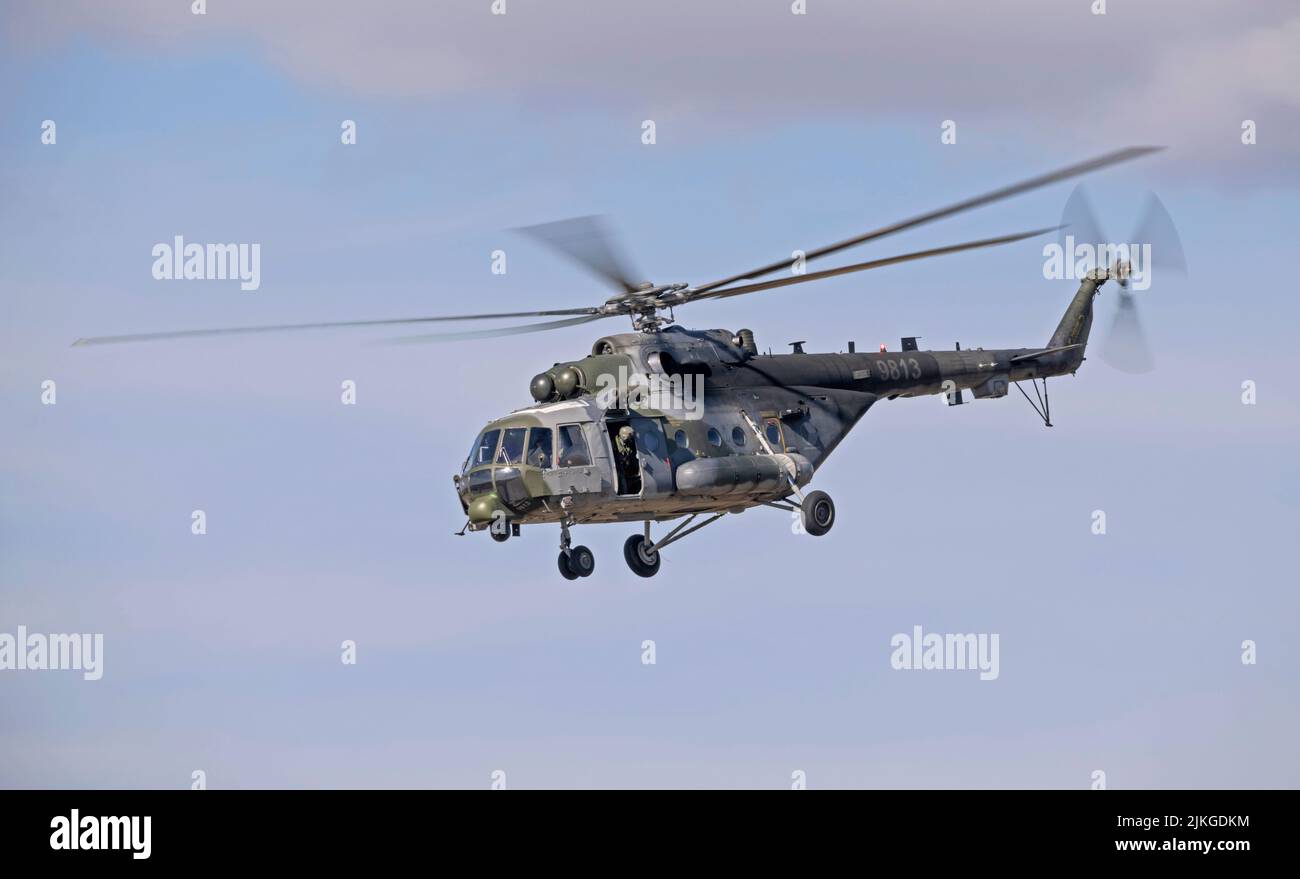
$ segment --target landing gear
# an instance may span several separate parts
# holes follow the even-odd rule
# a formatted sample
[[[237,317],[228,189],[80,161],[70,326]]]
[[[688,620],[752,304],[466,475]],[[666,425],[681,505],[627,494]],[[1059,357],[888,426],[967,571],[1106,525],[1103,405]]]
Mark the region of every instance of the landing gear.
[[[594,572],[595,562],[594,555],[590,549],[581,545],[574,547],[570,547],[571,539],[569,531],[570,522],[566,520],[561,522],[561,534],[560,551],[557,562],[559,571],[564,578],[570,580],[589,576]]]
[[[1035,391],[1035,395],[1038,399],[1038,403],[1031,399],[1018,382],[1015,383],[1017,388],[1022,394],[1043,422],[1045,427],[1052,427],[1050,416],[1050,405],[1047,393],[1047,378],[1040,379],[1030,379]],[[1039,391],[1039,380],[1042,386],[1041,393]]]
[[[625,542],[624,549],[625,559],[633,572],[642,577],[652,577],[658,572],[660,565],[660,550],[672,543],[716,521],[726,515],[725,511],[714,514],[704,521],[692,526],[692,522],[701,514],[692,512],[685,520],[669,531],[666,536],[657,541],[652,541],[650,535],[650,521],[646,519],[644,535],[634,535]]]
[[[802,492],[793,469],[788,470],[786,478],[792,494],[799,498],[798,503],[787,496],[779,502],[761,502],[765,505],[792,512],[799,511],[804,531],[814,536],[822,536],[829,532],[834,524],[835,508],[832,500],[825,492],[813,491],[806,494]],[[766,454],[771,455],[776,454],[769,441],[745,411],[740,412]],[[796,353],[801,352],[801,343],[791,343],[796,345]],[[960,403],[960,392],[956,400]]]
[[[567,558],[567,565],[570,571],[581,577],[590,576],[594,571],[595,564],[594,555],[590,549],[581,545],[571,549]]]
[[[806,533],[815,536],[822,536],[829,532],[833,526],[835,519],[835,509],[834,504],[829,495],[821,491],[813,491],[806,494],[800,505],[802,524]]]
[[[638,534],[628,538],[624,545],[624,553],[625,559],[630,569],[639,576],[648,578],[653,576],[658,572],[661,562],[660,554],[653,547],[643,536]]]

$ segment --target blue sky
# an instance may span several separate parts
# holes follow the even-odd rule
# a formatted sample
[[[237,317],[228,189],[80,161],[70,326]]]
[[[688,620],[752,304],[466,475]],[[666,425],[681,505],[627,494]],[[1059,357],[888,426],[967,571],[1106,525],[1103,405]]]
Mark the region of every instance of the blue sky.
[[[412,7],[287,27],[290,14],[212,3],[207,23],[146,2],[103,20],[92,6],[6,7],[0,227],[0,631],[104,632],[105,676],[0,671],[0,785],[185,787],[197,768],[216,786],[484,786],[502,768],[513,786],[786,786],[799,768],[814,786],[1086,787],[1101,768],[1112,787],[1298,785],[1294,542],[1300,501],[1292,229],[1297,210],[1295,84],[1250,77],[1226,54],[1219,89],[1171,92],[1161,59],[1188,50],[1294,48],[1295,22],[1263,5],[1227,28],[1223,7],[1203,3],[1201,22],[1115,19],[1113,48],[1151,47],[1141,61],[1100,47],[1096,89],[1043,45],[977,68],[950,31],[908,55],[918,21],[892,9],[862,21],[838,6],[807,26],[872,36],[880,58],[804,34],[783,42],[784,18],[717,3],[692,27],[652,17],[638,34],[663,63],[612,60],[599,34],[643,13],[617,3],[584,26],[512,1],[505,47],[485,42],[475,3],[434,27]],[[658,281],[706,281],[1119,146],[1156,140],[1171,150],[1091,180],[1092,201],[1107,228],[1126,231],[1150,187],[1176,220],[1192,271],[1156,284],[1141,304],[1159,368],[1134,378],[1091,358],[1078,375],[1051,385],[1055,428],[1044,430],[1018,395],[950,410],[931,398],[876,406],[814,480],[837,500],[838,527],[822,540],[793,534],[783,513],[756,510],[728,519],[667,551],[657,579],[636,579],[620,559],[627,527],[578,529],[597,557],[596,575],[570,584],[555,574],[553,529],[532,529],[504,545],[452,534],[463,522],[449,479],[481,423],[525,403],[530,376],[589,349],[593,328],[446,346],[376,346],[374,330],[72,350],[79,336],[199,327],[587,305],[607,295],[583,274],[507,231],[515,225],[608,212],[646,275]],[[922,336],[922,347],[1044,344],[1075,286],[1042,278],[1041,240],[683,310],[688,325],[754,329],[762,348],[804,338],[815,351]],[[261,242],[263,286],[152,280],[150,248],[180,233],[190,240]],[[1000,633],[1001,677],[891,670],[889,637],[920,624],[928,631]],[[859,259],[1056,223],[1068,184],[877,243]],[[968,39],[990,41],[1010,15],[1043,36],[1104,24],[997,3]],[[701,48],[736,30],[751,35],[753,52],[745,79]],[[1147,128],[1114,115],[1119,92],[1160,99]],[[1257,118],[1261,143],[1241,146],[1237,121]],[[549,39],[554,65],[517,67]],[[1093,339],[1103,337],[1115,299],[1106,291]],[[357,381],[358,406],[339,405],[342,380]],[[339,144],[341,120],[357,120],[358,144]],[[40,144],[41,120],[57,121],[58,145]],[[945,118],[958,120],[958,144],[939,144]],[[207,511],[208,534],[190,534],[191,510]],[[358,642],[357,665],[338,661],[343,639]],[[508,274],[489,273],[494,249],[508,251]],[[1259,664],[1241,665],[1242,640],[1258,643]],[[40,404],[44,380],[58,381],[58,405]],[[639,142],[644,118],[657,120],[658,143]],[[1244,380],[1258,383],[1258,405],[1240,404]],[[641,665],[642,640],[656,641],[658,664]],[[1107,511],[1108,534],[1090,533],[1094,509]],[[1200,103],[1202,122],[1176,110]]]

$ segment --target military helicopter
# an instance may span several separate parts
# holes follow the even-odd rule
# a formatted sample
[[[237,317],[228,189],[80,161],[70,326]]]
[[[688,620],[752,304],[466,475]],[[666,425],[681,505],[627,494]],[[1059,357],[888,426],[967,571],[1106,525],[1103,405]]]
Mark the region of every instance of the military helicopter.
[[[903,263],[1020,241],[1062,228],[1053,226],[798,274],[791,260],[780,260],[700,285],[637,281],[598,218],[586,217],[518,229],[588,269],[616,291],[600,305],[536,311],[196,330],[78,339],[77,345],[277,331],[544,317],[561,319],[506,327],[405,337],[399,341],[440,342],[532,333],[620,317],[630,318],[633,331],[602,336],[583,358],[556,363],[530,380],[532,403],[490,423],[479,432],[453,484],[467,521],[459,533],[486,531],[499,543],[519,534],[521,526],[547,523],[560,526],[558,570],[566,580],[592,575],[595,557],[588,547],[572,544],[571,529],[578,525],[625,522],[644,525],[623,544],[626,563],[639,577],[655,576],[666,548],[727,515],[762,506],[798,514],[804,532],[817,537],[829,533],[836,522],[835,504],[825,491],[806,490],[819,467],[876,402],[944,393],[950,406],[962,404],[967,389],[976,399],[1001,398],[1015,385],[1048,428],[1051,422],[1046,379],[1075,373],[1083,362],[1093,317],[1093,298],[1108,280],[1128,283],[1129,263],[1102,264],[1087,273],[1045,346],[1007,349],[918,350],[915,337],[902,338],[900,349],[868,352],[808,353],[795,341],[791,353],[761,353],[751,330],[690,330],[675,324],[675,309],[698,302],[735,297]],[[1127,147],[804,253],[803,262],[819,259],[859,245],[1154,152],[1161,147]],[[652,523],[676,522],[664,535],[652,539]],[[1027,381],[1034,388],[1034,399],[1020,386]],[[761,280],[784,270],[788,276]]]

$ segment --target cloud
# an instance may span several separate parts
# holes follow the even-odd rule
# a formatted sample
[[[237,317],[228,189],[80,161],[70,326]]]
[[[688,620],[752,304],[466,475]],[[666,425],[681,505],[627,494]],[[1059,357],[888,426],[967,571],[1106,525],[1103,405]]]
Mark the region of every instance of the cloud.
[[[1278,168],[1300,155],[1300,17],[1289,2],[1263,2],[1244,6],[1224,0],[1164,0],[1133,6],[1111,4],[1106,15],[1093,15],[1089,3],[1051,4],[1006,0],[961,4],[922,0],[902,5],[811,0],[806,15],[794,15],[786,0],[738,0],[588,3],[577,0],[508,0],[506,15],[492,15],[488,1],[431,4],[418,0],[373,4],[223,0],[196,17],[184,3],[150,0],[121,7],[86,1],[31,6],[9,13],[12,48],[43,51],[83,39],[129,52],[160,53],[251,46],[297,81],[348,98],[513,102],[544,112],[582,110],[632,118],[689,117],[703,138],[809,116],[918,118],[935,126],[949,117],[986,142],[1009,138],[1069,138],[1091,148],[1147,140],[1171,144],[1176,162],[1216,162],[1221,168]],[[1253,153],[1242,153],[1239,129],[1244,118],[1258,122],[1261,143]]]

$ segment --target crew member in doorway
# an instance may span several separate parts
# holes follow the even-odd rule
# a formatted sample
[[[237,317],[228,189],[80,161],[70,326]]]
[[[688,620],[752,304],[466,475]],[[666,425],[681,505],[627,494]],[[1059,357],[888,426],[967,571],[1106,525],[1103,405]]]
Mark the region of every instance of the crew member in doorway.
[[[614,448],[621,486],[620,494],[639,494],[641,490],[641,478],[634,431],[631,426],[623,425],[616,434],[614,442]]]

